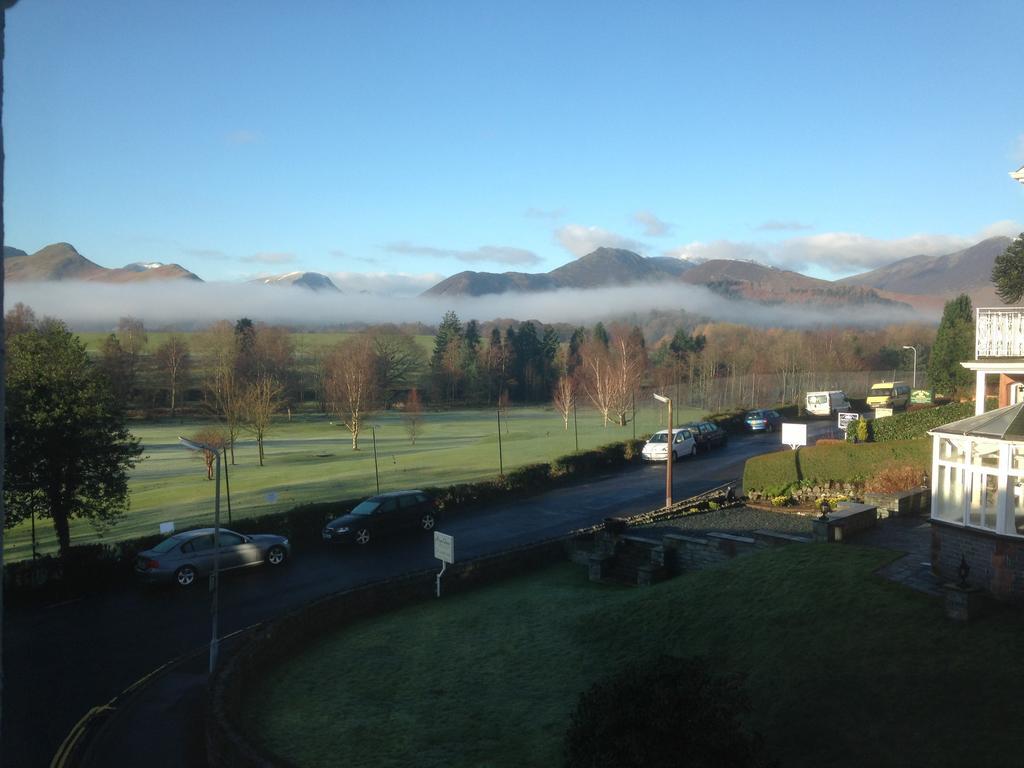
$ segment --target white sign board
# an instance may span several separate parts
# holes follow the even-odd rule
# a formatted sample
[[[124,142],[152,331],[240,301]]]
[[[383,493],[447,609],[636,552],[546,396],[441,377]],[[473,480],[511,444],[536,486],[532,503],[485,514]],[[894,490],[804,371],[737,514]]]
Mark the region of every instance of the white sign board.
[[[794,449],[798,447],[807,445],[807,425],[794,423],[782,423],[781,440],[782,444],[787,445]]]
[[[454,537],[450,535],[435,531],[434,534],[434,557],[445,563],[454,563]]]
[[[838,415],[838,428],[844,432],[846,432],[849,424],[860,419],[860,415],[858,413],[850,412],[840,412]]]
[[[159,529],[161,534],[168,534],[173,533],[175,529],[175,525],[173,521],[171,522],[164,522],[159,524]]]
[[[874,411],[875,419],[891,416],[893,415],[893,408],[875,408]]]

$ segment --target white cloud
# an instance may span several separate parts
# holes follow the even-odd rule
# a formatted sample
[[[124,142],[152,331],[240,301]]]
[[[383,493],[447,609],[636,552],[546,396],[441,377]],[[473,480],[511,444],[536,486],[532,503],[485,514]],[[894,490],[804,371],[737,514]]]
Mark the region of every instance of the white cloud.
[[[663,255],[695,261],[704,261],[717,259],[767,261],[767,254],[763,248],[751,243],[737,242],[726,240],[717,240],[706,243],[697,241],[665,251]]]
[[[470,263],[494,263],[513,266],[530,266],[540,262],[539,257],[531,251],[507,246],[495,246],[485,245],[473,250],[448,249],[414,244],[404,241],[387,244],[386,249],[391,252],[395,253],[443,258],[451,258]]]
[[[586,255],[601,247],[621,248],[644,254],[648,249],[646,245],[640,242],[597,227],[569,224],[555,231],[556,241],[573,255],[578,257]]]
[[[285,253],[281,252],[275,253],[266,252],[264,253],[258,253],[251,256],[243,257],[241,261],[249,263],[274,264],[284,264],[296,261],[296,256],[291,253]]]
[[[872,270],[915,255],[938,256],[962,250],[986,238],[1001,235],[1013,235],[1021,231],[1019,223],[1009,220],[992,223],[972,236],[937,234],[919,234],[890,239],[875,238],[856,233],[834,232],[789,238],[778,242],[747,242],[724,240],[708,242],[695,242],[666,251],[666,255],[698,260],[717,258],[751,260],[785,269],[801,272],[816,271],[839,277]]]
[[[635,213],[633,218],[644,227],[643,235],[658,237],[668,235],[670,227],[667,223],[661,220],[652,213],[648,211],[640,211]]]
[[[347,323],[412,322],[437,323],[447,310],[455,310],[461,318],[484,321],[504,317],[534,318],[544,322],[587,324],[626,315],[634,316],[638,307],[676,311],[681,309],[716,320],[735,321],[738,316],[747,324],[767,326],[872,325],[922,321],[919,311],[878,308],[866,313],[860,308],[802,306],[796,313],[792,308],[729,301],[703,287],[680,284],[562,291],[530,294],[512,293],[479,297],[433,297],[409,296],[400,301],[384,299],[378,292],[394,289],[402,280],[410,291],[434,284],[438,275],[360,275],[353,273],[331,273],[330,277],[345,293],[311,292],[303,288],[252,283],[197,283],[182,280],[157,284],[49,283],[8,283],[5,300],[8,308],[20,301],[32,307],[38,316],[55,316],[81,330],[113,327],[121,316],[141,317],[150,329],[202,327],[217,320],[247,317],[263,322],[316,327]]]
[[[444,279],[445,275],[434,273],[415,274],[379,272],[331,272],[326,274],[338,288],[346,293],[356,293],[365,292],[373,294],[397,297],[407,297],[416,296]]]
[[[757,226],[756,229],[762,231],[795,231],[813,229],[812,225],[807,224],[794,220],[785,220],[771,219]]]

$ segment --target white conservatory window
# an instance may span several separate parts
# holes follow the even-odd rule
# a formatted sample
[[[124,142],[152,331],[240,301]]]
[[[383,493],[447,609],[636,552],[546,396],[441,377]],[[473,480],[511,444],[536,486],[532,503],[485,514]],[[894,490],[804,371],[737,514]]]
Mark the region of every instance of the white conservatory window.
[[[986,530],[1006,535],[1024,535],[1024,444],[965,436],[936,436],[933,455],[933,493],[932,518],[938,520]]]

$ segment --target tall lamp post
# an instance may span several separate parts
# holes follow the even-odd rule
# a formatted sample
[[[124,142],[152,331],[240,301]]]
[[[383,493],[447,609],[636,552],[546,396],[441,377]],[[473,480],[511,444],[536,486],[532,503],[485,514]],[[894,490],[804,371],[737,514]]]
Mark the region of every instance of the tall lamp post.
[[[204,444],[194,442],[183,437],[179,436],[179,441],[182,445],[191,450],[212,453],[215,459],[215,485],[214,526],[214,552],[213,569],[210,580],[212,626],[209,653],[209,671],[211,676],[216,666],[219,648],[219,589],[220,493],[220,452],[217,448]]]
[[[654,392],[653,397],[660,402],[666,403],[668,407],[668,424],[667,445],[668,451],[666,455],[666,500],[665,504],[666,508],[672,506],[672,491],[673,487],[672,480],[672,474],[674,459],[673,431],[672,426],[673,421],[672,416],[672,399]]]
[[[913,350],[913,374],[912,387],[916,390],[916,365],[917,355],[916,346],[904,345],[901,347],[906,350],[906,349]]]

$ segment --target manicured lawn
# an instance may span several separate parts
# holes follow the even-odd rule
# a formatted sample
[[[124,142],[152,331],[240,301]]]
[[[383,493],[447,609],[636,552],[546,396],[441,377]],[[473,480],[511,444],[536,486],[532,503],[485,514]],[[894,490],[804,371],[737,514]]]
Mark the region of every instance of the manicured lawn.
[[[579,693],[630,658],[665,654],[705,656],[721,669],[743,673],[753,706],[752,725],[766,737],[768,751],[784,766],[946,766],[1019,764],[1024,748],[1024,733],[1012,721],[1020,696],[1019,640],[1024,626],[1020,613],[1006,608],[967,627],[945,620],[940,602],[875,577],[872,572],[892,558],[892,553],[856,547],[793,545],[640,590],[589,584],[582,567],[559,566],[473,593],[432,602],[361,623],[326,638],[263,679],[242,719],[251,735],[299,766],[559,766],[563,734]]]
[[[352,451],[350,433],[343,427],[330,424],[330,417],[301,415],[289,421],[282,417],[276,422],[265,443],[266,465],[259,467],[255,441],[245,434],[236,448],[236,465],[227,466],[233,518],[280,512],[303,503],[360,497],[376,492],[372,434],[369,428],[361,435],[359,452]],[[376,418],[377,461],[381,491],[453,484],[497,476],[499,464],[496,412],[468,411],[425,413],[421,433],[413,447],[399,413],[385,413]],[[178,445],[178,435],[189,437],[209,422],[177,421],[131,424],[132,431],[144,443],[143,459],[132,473],[130,485],[131,512],[102,535],[102,541],[115,541],[157,533],[160,522],[174,521],[177,529],[213,522],[213,483],[206,480],[205,468],[199,456]],[[513,408],[502,428],[501,447],[504,471],[521,465],[549,460],[575,451],[573,424],[565,432],[561,418],[552,408]],[[583,450],[633,437],[633,426],[604,428],[597,413],[583,408],[578,411],[579,447]],[[9,562],[31,556],[31,527],[28,520],[5,533],[4,551]],[[654,404],[638,409],[636,435],[656,431],[663,414]],[[50,520],[39,520],[36,527],[41,552],[56,550]],[[97,533],[88,522],[77,521],[71,526],[74,544],[99,540]],[[227,522],[227,498],[222,495],[222,516]],[[686,417],[697,418],[700,412],[691,410]]]

